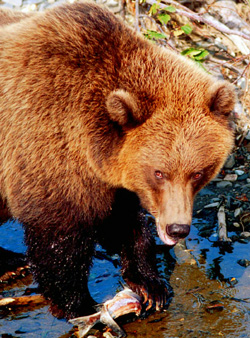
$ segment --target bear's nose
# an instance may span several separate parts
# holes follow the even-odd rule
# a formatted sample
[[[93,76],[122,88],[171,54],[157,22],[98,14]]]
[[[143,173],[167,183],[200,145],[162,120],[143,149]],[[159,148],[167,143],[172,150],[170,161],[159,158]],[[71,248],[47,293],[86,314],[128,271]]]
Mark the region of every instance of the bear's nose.
[[[184,238],[189,235],[190,230],[190,226],[187,224],[175,224],[175,223],[166,226],[166,231],[169,236],[176,239],[180,239]]]

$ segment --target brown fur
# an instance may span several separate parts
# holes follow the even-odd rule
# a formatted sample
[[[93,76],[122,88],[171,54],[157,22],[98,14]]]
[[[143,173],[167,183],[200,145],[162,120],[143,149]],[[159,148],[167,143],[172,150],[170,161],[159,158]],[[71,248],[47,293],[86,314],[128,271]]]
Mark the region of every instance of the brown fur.
[[[212,178],[216,175],[229,153],[233,143],[233,136],[228,123],[228,115],[234,104],[234,93],[231,85],[223,81],[219,81],[203,71],[190,61],[168,50],[158,47],[130,29],[108,11],[92,3],[77,3],[61,6],[2,28],[0,39],[0,188],[2,199],[7,203],[10,213],[25,225],[29,256],[37,279],[46,297],[68,317],[83,314],[91,300],[87,290],[87,277],[95,242],[98,241],[106,247],[114,247],[121,253],[123,277],[133,289],[142,294],[145,289],[150,300],[162,305],[166,288],[159,279],[154,258],[154,244],[140,211],[140,204],[155,216],[158,233],[165,244],[174,244],[178,238],[186,236],[191,222],[193,199],[196,193]],[[155,177],[155,171],[162,171],[163,179]],[[199,179],[194,175],[198,171],[202,174]]]
[[[1,7],[0,10],[0,26],[10,25],[8,24],[16,23],[32,16],[36,16],[36,12],[24,13],[25,12],[16,11]]]

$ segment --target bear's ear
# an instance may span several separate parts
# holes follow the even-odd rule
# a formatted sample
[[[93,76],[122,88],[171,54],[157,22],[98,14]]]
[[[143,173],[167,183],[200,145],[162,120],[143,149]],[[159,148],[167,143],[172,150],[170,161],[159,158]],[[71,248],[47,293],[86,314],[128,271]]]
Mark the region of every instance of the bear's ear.
[[[223,81],[220,81],[216,83],[210,88],[209,95],[209,100],[208,104],[209,104],[210,111],[218,115],[228,117],[230,113],[233,109],[235,104],[236,98],[234,87],[233,85],[227,82]]]
[[[139,110],[137,102],[133,95],[126,91],[121,89],[117,89],[119,90],[112,91],[107,98],[106,104],[109,115],[111,119],[116,122],[123,127],[128,126],[132,126],[141,123],[142,117]]]

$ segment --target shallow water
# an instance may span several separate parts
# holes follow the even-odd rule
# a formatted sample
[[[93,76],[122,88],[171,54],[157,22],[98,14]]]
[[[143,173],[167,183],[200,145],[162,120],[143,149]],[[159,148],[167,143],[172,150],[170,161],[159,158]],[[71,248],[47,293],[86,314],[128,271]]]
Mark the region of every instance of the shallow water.
[[[173,290],[173,296],[168,307],[164,312],[152,313],[145,318],[141,318],[131,323],[122,325],[129,337],[156,337],[160,338],[191,337],[250,337],[250,266],[246,268],[241,266],[236,262],[240,259],[250,259],[250,244],[235,242],[232,246],[225,249],[216,246],[216,232],[208,238],[204,238],[198,235],[198,228],[207,222],[200,219],[194,219],[192,230],[186,242],[191,260],[182,257],[178,252],[171,249],[169,254],[163,251],[159,253],[157,257],[160,271],[170,283]],[[5,338],[68,338],[73,336],[72,326],[65,321],[54,318],[48,311],[48,306],[30,311],[27,307],[26,312],[16,312],[0,313],[0,337]],[[119,288],[121,280],[119,270],[109,261],[101,259],[95,259],[89,281],[89,287],[92,295],[97,302],[101,302],[114,295]],[[17,222],[9,222],[0,227],[0,246],[18,252],[25,252],[25,246],[22,241],[23,237],[22,227]],[[27,287],[33,286],[31,275],[21,280],[10,288],[6,288],[0,292],[4,296],[21,296]],[[101,338],[101,333],[93,331]]]

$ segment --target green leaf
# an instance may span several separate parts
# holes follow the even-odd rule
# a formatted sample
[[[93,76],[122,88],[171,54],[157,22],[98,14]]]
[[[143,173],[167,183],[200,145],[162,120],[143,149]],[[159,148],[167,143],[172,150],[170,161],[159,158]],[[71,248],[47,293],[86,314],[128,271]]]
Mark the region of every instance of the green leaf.
[[[163,24],[167,24],[170,19],[171,19],[170,15],[162,13],[158,15],[158,18],[162,25]]]
[[[151,7],[149,13],[152,15],[156,14],[158,9],[160,8],[158,7],[160,7],[158,3],[154,3]]]
[[[203,49],[196,49],[191,47],[181,52],[182,55],[184,55],[188,56],[194,60],[197,61],[202,62],[209,53],[207,50]]]
[[[192,27],[188,24],[181,26],[181,30],[186,34],[188,35],[189,34],[192,32]]]
[[[176,8],[175,7],[170,5],[170,6],[165,7],[163,10],[167,11],[171,13],[172,13],[176,12]]]
[[[147,33],[144,35],[149,39],[165,39],[168,37],[165,34],[150,30],[147,30]]]
[[[201,51],[200,49],[196,49],[192,47],[189,48],[181,52],[182,55],[188,55],[193,57],[194,56],[200,53]]]
[[[201,54],[197,54],[195,57],[196,60],[199,61],[204,60],[207,55],[209,55],[209,52],[206,50],[204,50],[199,53]]]

